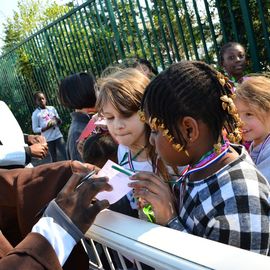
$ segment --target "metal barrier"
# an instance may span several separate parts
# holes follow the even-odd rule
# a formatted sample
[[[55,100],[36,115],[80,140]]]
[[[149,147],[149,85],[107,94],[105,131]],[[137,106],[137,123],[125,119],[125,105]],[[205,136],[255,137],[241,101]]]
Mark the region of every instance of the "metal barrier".
[[[105,210],[98,215],[95,222],[85,235],[92,239],[93,245],[101,244],[97,248],[96,256],[100,259],[94,260],[90,263],[90,269],[138,269],[176,270],[222,269],[227,270],[236,269],[240,270],[269,269],[270,261],[269,257],[209,240],[199,237],[160,226],[120,214],[109,210]],[[132,261],[135,268],[125,266],[127,262]],[[104,260],[108,260],[107,267],[104,268]],[[116,260],[115,255],[119,255],[119,260]],[[103,262],[100,258],[103,253]],[[118,261],[118,266],[116,265],[115,261]]]
[[[107,66],[127,58],[136,56],[150,60],[155,68],[164,69],[173,62],[185,59],[206,61],[206,62],[218,65],[218,54],[221,43],[234,40],[242,43],[247,49],[251,64],[250,71],[256,72],[268,68],[270,57],[270,46],[269,35],[270,17],[265,15],[269,13],[270,2],[266,0],[247,1],[223,0],[210,1],[180,0],[89,0],[69,12],[54,22],[41,29],[11,50],[0,57],[0,98],[10,104],[17,118],[22,126],[27,128],[28,122],[25,122],[25,116],[30,117],[34,107],[32,96],[35,91],[42,91],[48,96],[48,104],[54,105],[65,120],[69,121],[68,111],[59,105],[57,98],[57,88],[60,80],[71,73],[88,70],[99,76]]]

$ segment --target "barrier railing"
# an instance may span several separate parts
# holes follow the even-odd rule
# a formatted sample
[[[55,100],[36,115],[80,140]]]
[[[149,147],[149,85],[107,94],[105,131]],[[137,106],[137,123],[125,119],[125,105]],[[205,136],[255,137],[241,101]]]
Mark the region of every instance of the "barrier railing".
[[[105,210],[98,215],[95,222],[85,235],[95,242],[91,242],[97,245],[97,256],[102,258],[91,260],[90,269],[150,269],[149,266],[157,270],[179,270],[183,269],[187,270],[212,269],[230,270],[235,269],[240,270],[269,269],[270,261],[269,257],[206,239],[174,230],[117,213],[109,210]],[[126,266],[127,261],[130,265],[131,260],[134,268]],[[104,259],[108,261],[105,268],[104,267]]]

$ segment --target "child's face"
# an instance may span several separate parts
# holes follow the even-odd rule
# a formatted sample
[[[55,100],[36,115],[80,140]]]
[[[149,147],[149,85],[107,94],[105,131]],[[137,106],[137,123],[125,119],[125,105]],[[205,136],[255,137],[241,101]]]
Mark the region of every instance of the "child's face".
[[[117,111],[112,105],[112,104],[108,102],[103,107],[103,114],[106,120],[108,129],[113,138],[120,144],[124,145],[130,148],[136,147],[140,147],[144,146],[146,142],[145,133],[145,129],[144,125],[140,120],[138,115],[136,112],[131,115],[127,113],[127,115],[122,114]]]
[[[238,79],[243,76],[244,70],[245,70],[246,62],[245,51],[243,47],[239,45],[237,45],[229,48],[224,52],[223,57],[223,61],[222,65],[225,70],[228,74],[230,76],[232,76]]]
[[[236,108],[237,106],[238,113],[243,123],[242,130],[242,135],[244,140],[247,141],[254,141],[255,146],[261,143],[262,143],[269,133],[270,129],[268,124],[261,121],[253,111],[251,107],[247,103],[242,101],[238,98],[235,101]]]
[[[44,108],[46,107],[46,99],[44,95],[43,94],[39,94],[36,98],[36,103],[39,107]]]

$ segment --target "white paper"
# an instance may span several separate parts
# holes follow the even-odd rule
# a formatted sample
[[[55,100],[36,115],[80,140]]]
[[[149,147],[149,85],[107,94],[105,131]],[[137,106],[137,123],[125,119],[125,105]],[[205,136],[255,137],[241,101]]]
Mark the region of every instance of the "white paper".
[[[109,183],[113,188],[113,190],[109,192],[105,191],[101,192],[96,195],[96,198],[99,200],[107,199],[111,205],[112,204],[115,203],[128,193],[132,188],[128,187],[128,183],[132,182],[127,175],[112,168],[112,165],[119,167],[126,171],[127,170],[117,164],[110,160],[109,159],[100,171],[99,170],[98,176],[102,176],[100,177],[107,176],[109,179]]]

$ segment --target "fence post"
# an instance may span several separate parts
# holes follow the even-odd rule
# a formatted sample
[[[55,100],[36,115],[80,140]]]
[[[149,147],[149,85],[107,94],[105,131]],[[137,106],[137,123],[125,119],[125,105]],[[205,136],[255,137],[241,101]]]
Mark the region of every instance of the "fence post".
[[[125,54],[123,48],[120,38],[117,26],[114,15],[112,7],[111,2],[107,0],[105,0],[107,8],[108,8],[109,17],[111,22],[113,31],[114,33],[117,46],[120,51],[121,58],[123,59],[125,58]]]
[[[261,69],[258,56],[257,53],[257,47],[254,31],[250,14],[248,5],[248,1],[244,0],[240,0],[240,5],[243,16],[243,19],[245,27],[247,34],[247,38],[250,48],[250,54],[252,61],[252,65],[255,72],[257,72],[261,70]]]

